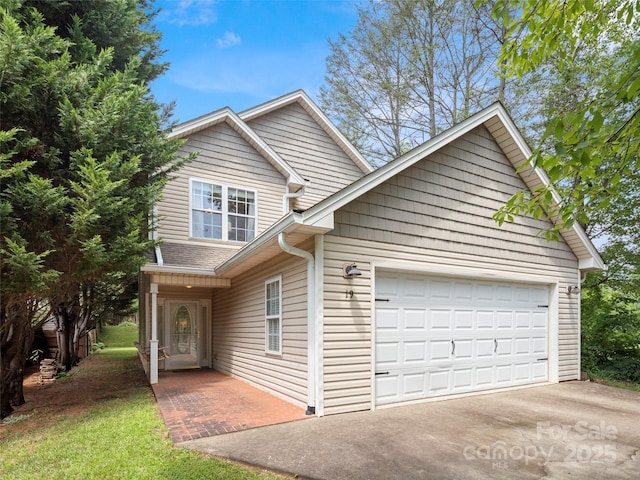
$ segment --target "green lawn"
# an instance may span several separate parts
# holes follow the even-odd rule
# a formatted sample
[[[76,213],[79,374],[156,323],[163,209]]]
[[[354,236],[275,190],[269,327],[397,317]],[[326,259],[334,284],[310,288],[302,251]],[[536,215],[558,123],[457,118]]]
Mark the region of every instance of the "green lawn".
[[[107,347],[133,347],[133,342],[138,341],[138,328],[137,324],[126,322],[116,326],[103,326],[99,338],[99,340]]]
[[[101,337],[107,348],[91,356],[61,381],[49,386],[36,388],[37,397],[21,408],[0,427],[0,479],[60,478],[65,479],[270,479],[282,478],[271,473],[250,469],[235,463],[223,461],[173,447],[139,363],[136,350],[131,344],[137,335],[136,327],[106,327]]]

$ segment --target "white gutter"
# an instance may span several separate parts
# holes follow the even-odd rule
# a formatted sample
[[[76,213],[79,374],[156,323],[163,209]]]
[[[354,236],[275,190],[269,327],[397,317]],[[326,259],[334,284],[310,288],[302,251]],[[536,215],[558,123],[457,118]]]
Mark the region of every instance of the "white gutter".
[[[315,260],[314,255],[305,250],[289,245],[286,240],[286,235],[283,231],[278,234],[278,243],[281,249],[287,253],[307,259],[307,408],[306,415],[314,415],[316,412],[316,403],[315,388],[316,384],[315,373],[316,360],[315,315]],[[288,193],[283,196],[283,213],[288,214],[288,202],[290,198],[297,198],[304,195],[306,185],[309,181],[305,181],[305,185],[298,192],[292,193]]]
[[[286,234],[282,231],[278,236],[278,242],[281,249],[287,253],[307,259],[307,403],[308,405],[306,415],[315,415],[315,327],[315,257],[309,252],[289,245],[286,241]]]
[[[154,249],[155,251],[156,262],[158,266],[163,266],[163,259],[160,247],[158,243],[157,218],[158,217],[157,210],[157,206],[158,205],[154,204],[152,209],[151,216],[151,222],[149,236],[155,243]]]

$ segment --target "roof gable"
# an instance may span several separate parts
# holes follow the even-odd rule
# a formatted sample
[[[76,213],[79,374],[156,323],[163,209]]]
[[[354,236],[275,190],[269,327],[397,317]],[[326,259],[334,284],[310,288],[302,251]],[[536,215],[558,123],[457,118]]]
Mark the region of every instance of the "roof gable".
[[[496,103],[440,134],[395,160],[383,166],[316,205],[302,214],[303,224],[313,224],[333,213],[340,208],[388,180],[479,126],[484,125],[494,138],[517,172],[531,157],[531,150],[501,103]],[[605,269],[605,265],[597,250],[580,225],[576,224],[570,229],[562,229],[561,234],[578,259],[580,269],[585,271]],[[542,184],[549,185],[549,179],[540,168],[531,167],[520,171],[519,175],[530,190]],[[559,203],[560,197],[554,192],[554,199]]]
[[[303,186],[305,182],[301,175],[298,173],[286,162],[262,139],[234,112],[230,108],[226,107],[211,113],[186,122],[175,127],[168,136],[169,139],[174,139],[187,138],[195,133],[215,126],[224,122],[235,131],[257,151],[275,168],[286,178],[289,185],[295,189]]]
[[[374,169],[364,158],[360,153],[344,136],[303,90],[298,90],[244,111],[239,114],[240,118],[247,122],[271,112],[289,105],[293,103],[298,103],[316,122],[336,143],[357,166],[365,174],[372,172]]]

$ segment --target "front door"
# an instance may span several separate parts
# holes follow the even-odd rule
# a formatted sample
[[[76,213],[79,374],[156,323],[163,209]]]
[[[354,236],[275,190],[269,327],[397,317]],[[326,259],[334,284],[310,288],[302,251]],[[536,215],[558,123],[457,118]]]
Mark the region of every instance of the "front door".
[[[200,366],[200,351],[199,346],[200,328],[198,315],[199,303],[191,301],[169,301],[166,313],[165,325],[168,327],[165,331],[165,344],[168,348],[169,357],[165,361],[165,369],[171,369],[195,368]]]

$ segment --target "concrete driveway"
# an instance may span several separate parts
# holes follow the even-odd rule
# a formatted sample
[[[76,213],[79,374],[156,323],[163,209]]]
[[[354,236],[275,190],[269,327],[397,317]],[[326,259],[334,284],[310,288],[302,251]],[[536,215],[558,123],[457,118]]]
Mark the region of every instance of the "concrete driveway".
[[[623,390],[587,382],[568,382],[484,395],[384,409],[316,418],[184,442],[178,446],[305,478],[328,479],[540,479],[640,479],[640,393]]]

